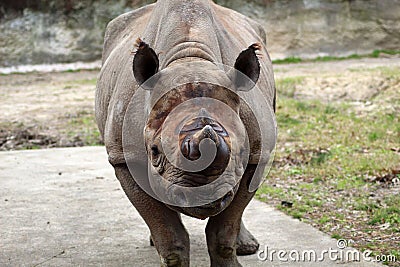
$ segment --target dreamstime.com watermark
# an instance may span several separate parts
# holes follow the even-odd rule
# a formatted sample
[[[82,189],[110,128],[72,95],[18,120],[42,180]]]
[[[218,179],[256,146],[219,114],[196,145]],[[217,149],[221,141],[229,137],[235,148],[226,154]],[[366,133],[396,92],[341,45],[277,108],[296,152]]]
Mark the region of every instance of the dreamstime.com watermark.
[[[267,246],[257,252],[258,260],[267,262],[322,262],[326,260],[350,262],[358,262],[362,261],[367,262],[397,262],[398,260],[395,255],[373,255],[372,250],[365,250],[363,253],[354,249],[345,249],[354,241],[350,240],[340,239],[337,242],[337,248],[329,248],[321,251],[311,250],[281,250],[271,249]]]

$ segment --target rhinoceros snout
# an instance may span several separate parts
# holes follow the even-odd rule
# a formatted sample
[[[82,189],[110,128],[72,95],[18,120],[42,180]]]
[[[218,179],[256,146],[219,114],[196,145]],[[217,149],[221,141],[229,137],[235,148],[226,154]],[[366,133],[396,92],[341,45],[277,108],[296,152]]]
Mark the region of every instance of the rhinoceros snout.
[[[224,171],[229,162],[230,154],[230,149],[224,138],[220,135],[217,132],[211,125],[206,125],[200,129],[196,132],[192,133],[186,133],[186,136],[181,144],[181,151],[184,156],[188,159],[193,161],[198,159],[202,156],[200,150],[200,144],[208,138],[209,142],[204,142],[204,146],[203,151],[212,151],[212,146],[216,146],[216,155],[212,163],[205,169],[200,172],[204,175],[218,175]]]

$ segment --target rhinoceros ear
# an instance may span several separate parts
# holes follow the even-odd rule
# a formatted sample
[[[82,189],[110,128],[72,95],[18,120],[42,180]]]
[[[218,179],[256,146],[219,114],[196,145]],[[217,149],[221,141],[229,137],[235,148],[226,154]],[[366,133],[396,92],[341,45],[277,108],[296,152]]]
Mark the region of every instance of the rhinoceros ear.
[[[234,67],[237,70],[234,75],[233,80],[234,84],[239,91],[248,91],[252,89],[258,80],[260,72],[260,66],[256,52],[256,51],[260,49],[260,44],[256,43],[250,46],[245,50],[240,53],[236,60]]]
[[[139,38],[136,41],[136,46],[137,48],[134,56],[133,63],[133,73],[135,78],[139,85],[141,85],[156,73],[158,72],[159,65],[159,61],[157,55],[153,49],[149,47],[150,46]]]

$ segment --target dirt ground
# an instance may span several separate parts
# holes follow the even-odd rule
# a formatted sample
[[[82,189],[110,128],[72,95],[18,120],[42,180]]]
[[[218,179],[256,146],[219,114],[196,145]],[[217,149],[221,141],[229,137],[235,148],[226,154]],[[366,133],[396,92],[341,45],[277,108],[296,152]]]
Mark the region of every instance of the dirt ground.
[[[94,97],[95,87],[98,70],[80,70],[82,71],[44,72],[0,75],[0,111],[2,115],[0,119],[0,150],[31,149],[42,147],[64,147],[102,144],[93,118],[94,110]],[[328,62],[274,65],[276,80],[282,79],[295,83],[295,92],[278,92],[278,94],[293,94],[294,97],[304,99],[319,99],[323,101],[347,101],[361,111],[385,108],[391,108],[390,102],[399,97],[400,86],[397,80],[392,80],[386,76],[399,71],[400,66],[400,58],[389,59],[383,58],[371,59],[367,58],[360,60],[352,60]]]
[[[0,120],[0,150],[28,149],[42,147],[63,147],[101,144],[94,121],[94,97],[96,80],[98,71],[93,71],[38,73],[14,74],[0,76],[0,109],[2,116]]]
[[[395,99],[399,99],[400,85],[398,81],[394,76],[398,76],[400,71],[400,58],[387,59],[381,58],[374,59],[369,58],[358,60],[353,60],[296,64],[278,65],[275,66],[275,78],[278,79],[296,78],[301,81],[296,85],[296,89],[293,93],[295,98],[300,99],[317,99],[325,102],[342,101],[346,101],[360,110],[369,110],[391,106],[390,103]]]

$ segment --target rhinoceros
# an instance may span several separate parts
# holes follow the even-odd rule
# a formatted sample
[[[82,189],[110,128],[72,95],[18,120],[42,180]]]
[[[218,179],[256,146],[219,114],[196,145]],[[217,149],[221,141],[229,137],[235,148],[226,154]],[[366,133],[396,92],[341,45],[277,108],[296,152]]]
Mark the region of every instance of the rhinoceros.
[[[160,0],[155,3],[121,15],[110,22],[107,26],[102,57],[102,66],[97,84],[95,102],[96,120],[108,154],[108,158],[125,193],[150,229],[151,239],[161,259],[161,266],[189,266],[189,236],[181,220],[181,213],[200,219],[209,219],[205,230],[211,266],[241,266],[236,255],[246,255],[255,253],[260,245],[242,222],[242,215],[265,174],[265,170],[271,160],[276,140],[276,125],[274,119],[276,93],[271,61],[266,49],[266,34],[258,23],[239,13],[206,0]]]

